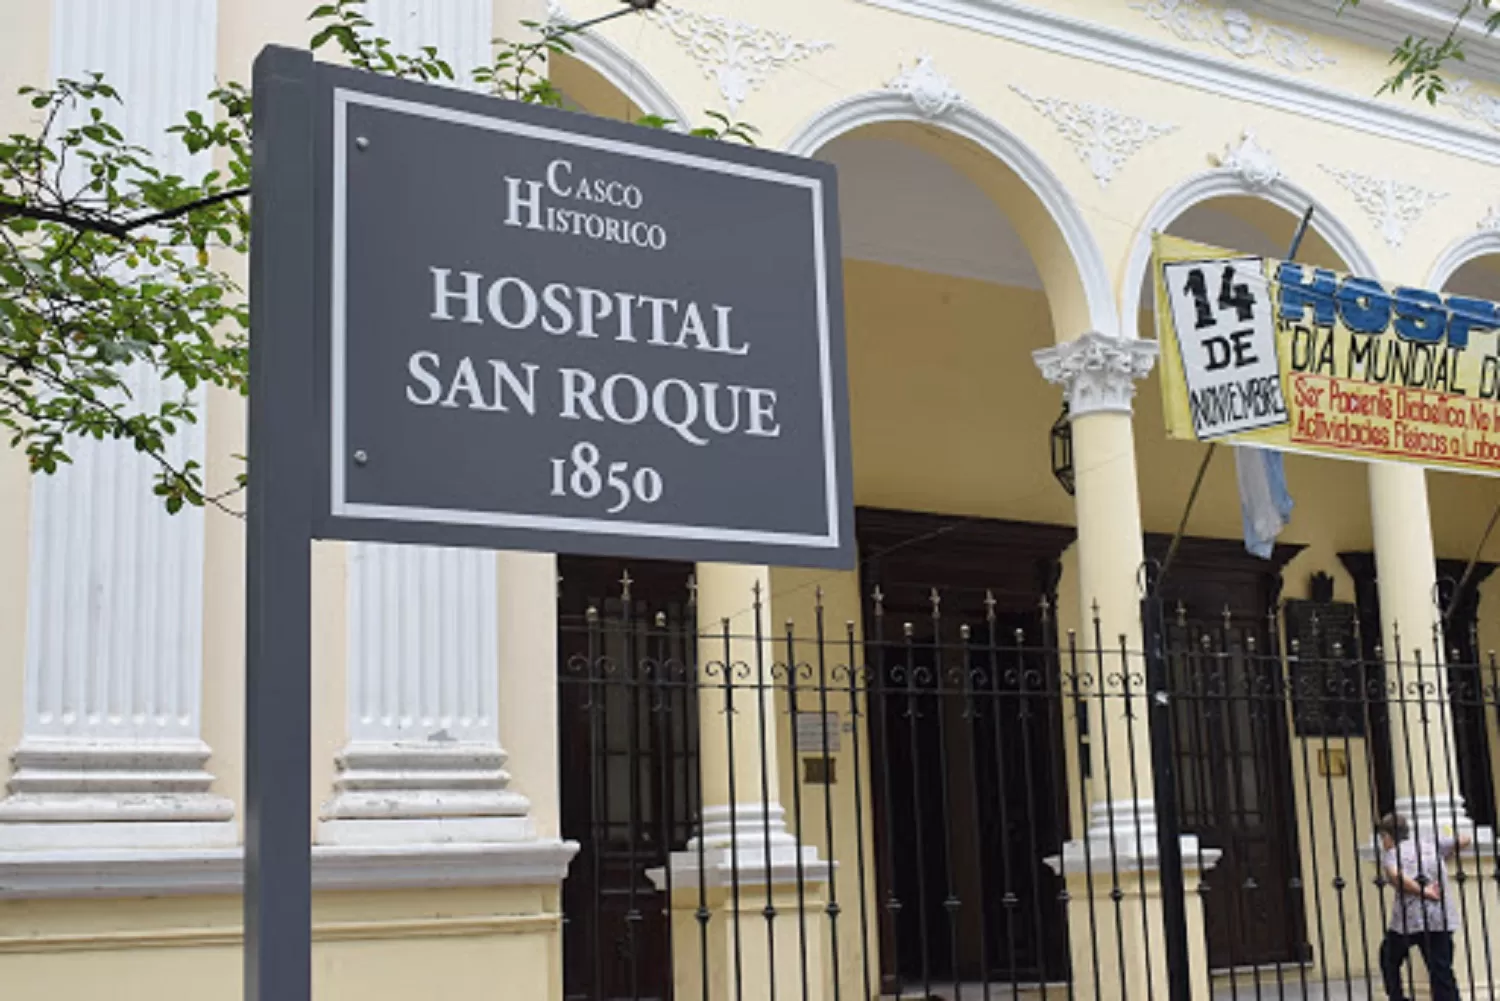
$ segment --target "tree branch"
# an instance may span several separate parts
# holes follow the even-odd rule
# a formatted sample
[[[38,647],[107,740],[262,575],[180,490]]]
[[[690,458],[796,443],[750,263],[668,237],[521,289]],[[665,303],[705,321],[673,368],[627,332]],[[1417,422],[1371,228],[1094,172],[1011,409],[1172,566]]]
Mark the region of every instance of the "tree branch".
[[[26,218],[39,221],[59,223],[83,232],[95,232],[120,238],[129,234],[122,224],[44,207],[8,201],[0,201],[0,219],[11,218]]]
[[[163,211],[142,217],[123,224],[121,228],[126,232],[145,226],[166,221],[198,209],[204,208],[250,194],[251,190],[248,186],[243,188],[231,189]]]
[[[40,206],[34,206],[12,201],[0,201],[0,219],[15,217],[58,223],[82,232],[95,232],[123,239],[136,229],[166,221],[199,209],[207,207],[250,194],[251,188],[231,189],[166,210],[123,222],[117,222]]]

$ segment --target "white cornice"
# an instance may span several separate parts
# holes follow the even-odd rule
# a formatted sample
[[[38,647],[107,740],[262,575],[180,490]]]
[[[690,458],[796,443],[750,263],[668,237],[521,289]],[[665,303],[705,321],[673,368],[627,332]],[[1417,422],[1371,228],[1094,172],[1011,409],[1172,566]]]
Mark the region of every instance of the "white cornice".
[[[176,850],[109,849],[0,852],[0,899],[75,898],[114,898],[171,895],[238,895],[243,885],[243,855],[239,848]],[[312,881],[315,890],[377,890],[554,884],[561,881],[578,846],[573,842],[537,841],[512,843],[375,846],[312,846]]]
[[[1034,47],[1111,66],[1193,88],[1491,164],[1500,164],[1500,131],[1439,119],[1414,109],[1418,106],[1403,99],[1379,101],[1346,93],[1310,81],[1306,75],[1290,76],[1241,62],[1230,62],[1211,54],[1012,0],[859,0],[865,4],[990,34]]]
[[[1341,8],[1341,0],[1257,0],[1256,6],[1285,22],[1311,28],[1322,33],[1351,40],[1387,53],[1409,36],[1445,37],[1457,14],[1458,5],[1437,0],[1363,0],[1356,6]],[[1479,19],[1471,15],[1460,29],[1457,37],[1465,43],[1464,71],[1479,77],[1500,81],[1500,43],[1486,34]]]

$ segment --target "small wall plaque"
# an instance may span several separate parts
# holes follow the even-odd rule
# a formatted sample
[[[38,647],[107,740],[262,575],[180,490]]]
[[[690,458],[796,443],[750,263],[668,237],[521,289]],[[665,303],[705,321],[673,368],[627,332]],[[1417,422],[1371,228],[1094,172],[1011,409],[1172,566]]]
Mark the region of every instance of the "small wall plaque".
[[[1348,773],[1348,764],[1346,751],[1341,748],[1330,748],[1317,750],[1318,771],[1321,777],[1346,777]]]
[[[829,757],[804,757],[804,784],[815,785],[829,785],[836,784],[836,759]]]
[[[825,715],[817,712],[807,713],[799,712],[796,717],[795,744],[797,753],[810,754],[838,753],[841,749],[841,715],[837,712],[829,712]],[[825,747],[825,727],[827,743]]]

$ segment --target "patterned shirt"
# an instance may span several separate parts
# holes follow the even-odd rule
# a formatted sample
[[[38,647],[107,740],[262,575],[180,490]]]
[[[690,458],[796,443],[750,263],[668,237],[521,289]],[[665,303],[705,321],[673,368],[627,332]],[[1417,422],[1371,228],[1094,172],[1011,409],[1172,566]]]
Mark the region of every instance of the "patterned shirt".
[[[1382,864],[1390,877],[1390,869],[1425,886],[1436,885],[1442,890],[1442,899],[1436,901],[1403,891],[1399,882],[1394,881],[1396,891],[1390,918],[1390,930],[1398,934],[1415,935],[1425,931],[1442,932],[1457,930],[1460,926],[1457,900],[1458,888],[1448,874],[1446,858],[1455,851],[1457,843],[1453,837],[1444,836],[1436,840],[1409,838],[1382,855]]]

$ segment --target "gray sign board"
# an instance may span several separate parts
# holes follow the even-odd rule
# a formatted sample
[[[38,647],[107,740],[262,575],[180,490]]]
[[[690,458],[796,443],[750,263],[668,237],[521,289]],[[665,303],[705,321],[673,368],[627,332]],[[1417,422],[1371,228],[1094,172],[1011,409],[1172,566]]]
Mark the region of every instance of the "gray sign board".
[[[317,69],[318,200],[326,208],[325,267],[316,387],[322,457],[315,533],[322,536],[611,555],[848,568],[853,562],[842,297],[834,170],[826,163],[320,65]]]
[[[309,1001],[311,989],[311,540],[318,537],[594,554],[847,568],[853,565],[852,511],[835,180],[829,165],[317,64],[306,53],[270,45],[255,60],[246,608],[245,997],[251,1001]]]

